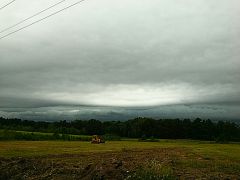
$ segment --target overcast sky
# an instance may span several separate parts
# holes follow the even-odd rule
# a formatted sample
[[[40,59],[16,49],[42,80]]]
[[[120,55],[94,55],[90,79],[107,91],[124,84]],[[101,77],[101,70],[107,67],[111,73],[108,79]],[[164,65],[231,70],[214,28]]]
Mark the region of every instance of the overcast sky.
[[[240,0],[234,0],[100,0],[86,0],[80,4],[19,32],[0,40],[0,116],[42,119],[81,118],[120,118],[126,119],[134,116],[171,117],[195,117],[200,116],[206,118],[238,119],[240,115],[240,75]],[[0,31],[60,1],[60,0],[18,0],[0,11]],[[67,0],[62,4],[4,33],[0,33],[0,37],[37,20],[77,1],[78,0]],[[10,0],[0,0],[0,7],[6,4]]]

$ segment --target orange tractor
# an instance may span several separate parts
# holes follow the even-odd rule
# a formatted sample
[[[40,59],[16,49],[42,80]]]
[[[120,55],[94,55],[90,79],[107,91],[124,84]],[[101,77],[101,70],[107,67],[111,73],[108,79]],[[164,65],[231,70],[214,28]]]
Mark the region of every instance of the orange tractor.
[[[96,144],[105,143],[105,142],[102,136],[97,135],[93,135],[92,138],[91,144],[92,142],[92,144]]]

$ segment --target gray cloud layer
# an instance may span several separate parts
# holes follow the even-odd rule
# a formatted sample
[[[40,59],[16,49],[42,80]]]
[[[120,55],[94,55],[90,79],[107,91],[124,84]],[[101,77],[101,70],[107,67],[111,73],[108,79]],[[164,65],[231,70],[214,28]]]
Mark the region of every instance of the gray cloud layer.
[[[100,1],[90,0],[78,6],[48,20],[0,41],[0,104],[2,115],[9,108],[24,108],[23,112],[28,111],[33,114],[37,112],[29,109],[59,106],[88,105],[86,106],[145,107],[151,106],[207,104],[222,105],[231,111],[226,110],[224,117],[232,116],[230,112],[237,112],[240,102],[240,43],[239,39],[240,29],[239,17],[240,7],[240,2],[236,0],[227,1],[207,0],[201,0],[197,1],[187,0],[180,1],[176,0],[155,0],[151,1],[145,0],[128,0],[116,1],[104,0]],[[0,12],[0,28],[2,29],[36,12],[49,6],[49,1],[45,0],[41,1],[26,0],[26,2],[20,1]],[[195,112],[188,109],[184,108],[184,112]],[[157,112],[150,111],[153,117]],[[70,0],[65,3],[69,4],[74,0]],[[233,113],[236,119],[238,113]],[[18,117],[18,113],[13,112]],[[211,116],[210,112],[206,111]]]

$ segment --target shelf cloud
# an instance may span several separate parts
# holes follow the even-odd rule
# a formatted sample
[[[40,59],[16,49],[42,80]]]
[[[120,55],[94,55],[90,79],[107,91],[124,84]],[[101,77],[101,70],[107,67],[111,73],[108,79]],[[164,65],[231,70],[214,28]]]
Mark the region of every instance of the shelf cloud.
[[[100,1],[89,0],[60,14],[12,35],[0,41],[0,116],[31,118],[47,117],[51,119],[58,118],[88,118],[95,117],[94,112],[99,116],[108,119],[115,118],[122,119],[140,115],[156,117],[164,116],[171,117],[191,117],[198,116],[218,118],[220,113],[223,118],[238,119],[239,115],[238,110],[240,106],[240,43],[239,39],[240,29],[239,17],[240,7],[240,2],[236,0],[227,1],[207,0],[201,0],[197,1],[187,0],[180,1],[176,0],[140,0],[124,0],[118,1],[104,0]],[[45,0],[39,1],[26,0],[27,6],[20,1],[0,11],[0,30],[5,28],[49,6],[49,1]],[[46,13],[46,15],[74,2],[70,0]],[[25,23],[25,25],[44,16],[44,14]],[[146,111],[139,110],[147,107]]]

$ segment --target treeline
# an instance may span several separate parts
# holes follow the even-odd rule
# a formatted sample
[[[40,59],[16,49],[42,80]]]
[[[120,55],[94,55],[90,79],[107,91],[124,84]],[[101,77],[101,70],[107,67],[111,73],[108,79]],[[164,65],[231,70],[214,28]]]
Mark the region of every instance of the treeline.
[[[131,120],[125,121],[101,121],[93,119],[87,121],[79,120],[72,121],[46,122],[41,121],[41,122],[32,121],[17,119],[10,119],[0,118],[0,129],[9,130],[25,131],[36,132],[49,132],[63,134],[90,135],[97,134],[101,135],[108,134],[114,135],[122,137],[135,138],[155,138],[178,139],[188,139],[205,140],[228,141],[240,141],[240,127],[235,123],[227,121],[225,122],[221,121],[215,122],[210,121],[212,120],[203,120],[199,118],[192,121],[188,119],[181,120],[179,119],[161,119],[157,120],[150,118],[144,118],[140,117]]]

